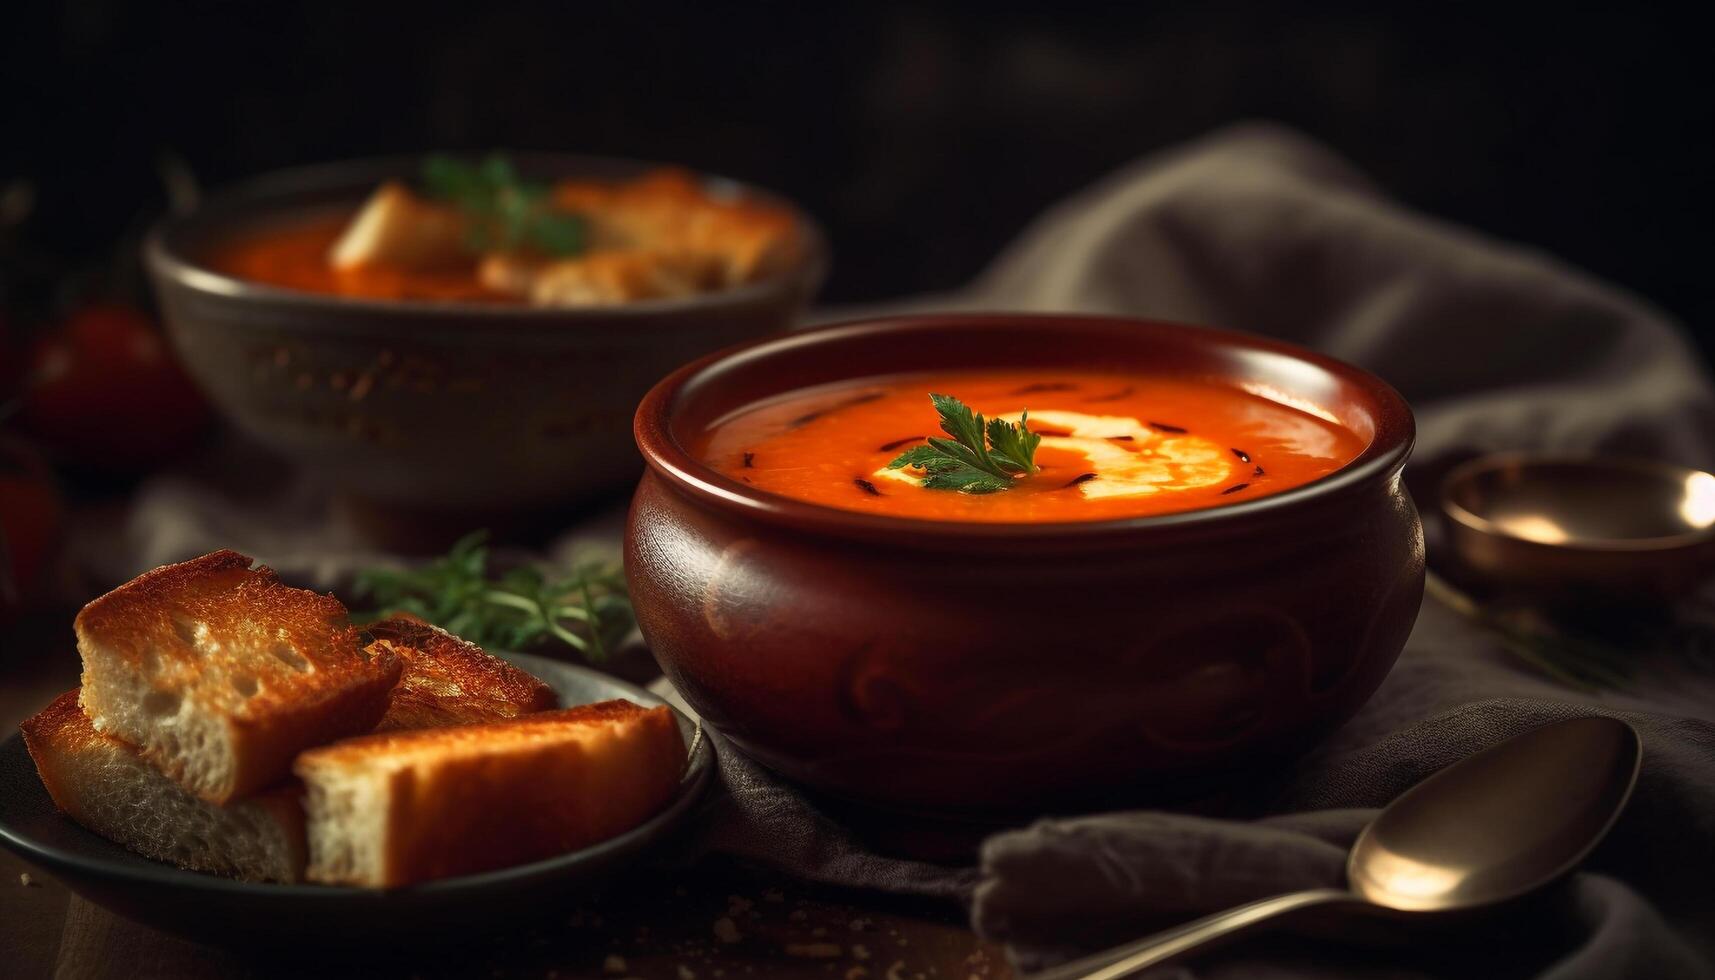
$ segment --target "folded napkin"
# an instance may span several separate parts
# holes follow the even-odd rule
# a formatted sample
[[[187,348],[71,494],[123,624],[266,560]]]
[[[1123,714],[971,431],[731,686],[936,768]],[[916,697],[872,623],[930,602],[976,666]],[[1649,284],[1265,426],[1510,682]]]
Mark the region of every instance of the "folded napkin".
[[[1430,599],[1396,668],[1360,714],[1306,757],[1250,782],[1197,813],[1137,812],[1050,819],[988,838],[974,867],[889,858],[819,805],[728,747],[721,764],[728,792],[716,801],[703,845],[762,861],[814,880],[966,901],[980,934],[1007,943],[1017,965],[1028,970],[1266,894],[1341,883],[1345,850],[1376,808],[1434,770],[1513,734],[1562,717],[1607,713],[1630,720],[1645,736],[1645,763],[1635,799],[1610,838],[1558,894],[1497,934],[1480,923],[1401,947],[1274,937],[1246,941],[1154,974],[1166,977],[1491,977],[1622,978],[1715,976],[1715,774],[1715,669],[1670,642],[1637,663],[1638,680],[1621,692],[1585,694],[1551,682],[1512,659],[1492,634]],[[1293,340],[1366,366],[1399,388],[1418,412],[1419,445],[1406,477],[1427,517],[1439,473],[1473,452],[1520,448],[1617,451],[1708,467],[1715,463],[1715,391],[1677,330],[1650,306],[1549,259],[1417,215],[1390,201],[1343,160],[1291,131],[1250,124],[1138,163],[1047,213],[969,289],[887,309],[1095,311],[1224,325]],[[85,535],[92,577],[118,579],[150,565],[224,545],[250,551],[289,573],[331,584],[376,556],[328,516],[323,496],[308,486],[243,498],[199,474],[174,474],[145,486],[134,509]],[[613,514],[571,532],[559,546],[617,536]]]

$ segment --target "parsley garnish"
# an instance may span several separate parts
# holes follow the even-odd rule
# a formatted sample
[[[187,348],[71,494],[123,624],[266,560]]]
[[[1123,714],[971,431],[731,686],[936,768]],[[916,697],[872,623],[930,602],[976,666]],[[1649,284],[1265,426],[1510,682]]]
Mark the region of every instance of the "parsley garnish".
[[[954,490],[967,493],[988,493],[1009,489],[1015,476],[1035,473],[1034,453],[1042,438],[1027,429],[1028,411],[1022,413],[1019,423],[1014,424],[998,418],[986,420],[955,397],[931,393],[930,398],[940,416],[942,429],[953,439],[930,437],[927,445],[912,448],[888,463],[889,468],[917,467],[926,473],[924,488]]]
[[[421,180],[428,195],[456,206],[469,220],[466,246],[476,253],[510,250],[527,247],[555,256],[570,256],[585,249],[587,238],[586,222],[581,216],[553,207],[548,184],[523,180],[506,157],[494,154],[475,164],[444,155],[432,155],[424,161]]]
[[[411,613],[477,645],[499,649],[522,650],[544,643],[562,642],[598,663],[632,628],[634,621],[622,571],[615,561],[583,560],[566,569],[547,569],[532,565],[518,567],[491,580],[484,531],[461,538],[447,555],[413,570],[371,569],[358,574],[354,592],[373,601],[376,612],[355,618],[367,623],[400,612]]]

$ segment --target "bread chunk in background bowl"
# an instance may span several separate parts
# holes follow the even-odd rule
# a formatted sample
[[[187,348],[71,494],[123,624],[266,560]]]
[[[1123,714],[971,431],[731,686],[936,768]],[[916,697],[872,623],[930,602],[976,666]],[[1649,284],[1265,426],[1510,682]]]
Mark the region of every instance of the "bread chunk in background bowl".
[[[204,801],[224,804],[285,778],[299,750],[371,730],[386,712],[402,664],[390,650],[365,648],[343,605],[332,597],[284,585],[272,571],[233,551],[222,551],[150,571],[87,604],[74,621],[83,668],[80,702],[95,730],[134,745],[147,760]]]

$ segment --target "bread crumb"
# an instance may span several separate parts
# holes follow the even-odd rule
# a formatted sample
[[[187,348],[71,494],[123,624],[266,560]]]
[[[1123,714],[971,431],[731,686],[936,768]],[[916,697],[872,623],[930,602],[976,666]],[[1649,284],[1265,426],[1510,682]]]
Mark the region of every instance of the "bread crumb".
[[[849,927],[852,931],[856,932],[865,930],[870,924],[868,920],[859,918],[850,921]]]
[[[784,947],[787,956],[811,958],[837,958],[842,955],[842,949],[838,944],[822,942],[824,943],[788,944]]]
[[[854,944],[851,948],[851,954],[854,959],[859,960],[866,960],[870,958],[870,953],[867,947],[862,944]]]
[[[736,925],[731,918],[722,916],[713,923],[713,931],[716,938],[725,943],[731,944],[739,942],[742,937]]]
[[[621,975],[627,972],[627,964],[624,958],[620,956],[610,954],[603,960],[602,972],[612,975]]]
[[[753,906],[753,902],[737,895],[730,895],[727,897],[728,905],[728,915],[735,917],[750,910]]]
[[[826,928],[818,926],[811,930],[811,935],[814,937],[821,937],[826,936],[827,932]]]
[[[33,877],[27,872],[20,872],[19,877],[19,882],[22,887],[35,887],[36,883]]]
[[[680,980],[695,980],[697,974],[688,967],[680,963],[677,967],[677,975]]]
[[[844,980],[862,980],[862,978],[867,977],[869,972],[866,967],[854,965],[845,972],[844,976]]]
[[[784,901],[784,893],[779,889],[767,889],[762,894],[763,901],[774,903],[779,903]]]
[[[788,917],[791,921],[800,922],[807,920],[807,914],[801,909],[796,909],[789,913]]]
[[[889,966],[885,975],[886,980],[906,980],[903,972],[905,965],[903,960],[898,960]]]

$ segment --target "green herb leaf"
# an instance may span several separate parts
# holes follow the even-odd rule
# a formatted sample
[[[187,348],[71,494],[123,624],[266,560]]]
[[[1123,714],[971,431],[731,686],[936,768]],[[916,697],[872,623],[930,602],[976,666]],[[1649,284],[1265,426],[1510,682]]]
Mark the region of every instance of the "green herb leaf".
[[[997,458],[1001,467],[1012,472],[1027,474],[1034,471],[1033,456],[1041,440],[1040,435],[1030,432],[1027,427],[1028,412],[1024,411],[1017,426],[1000,419],[989,420],[987,430],[992,456]]]
[[[449,156],[436,154],[425,159],[420,177],[427,196],[452,204],[464,213],[470,223],[466,246],[478,253],[530,248],[558,257],[575,255],[587,248],[587,222],[579,215],[554,208],[548,185],[523,180],[506,157],[494,154],[474,164]]]
[[[923,470],[926,476],[922,485],[927,489],[952,490],[968,493],[989,493],[1009,489],[1015,476],[1036,472],[1033,457],[1041,438],[1027,429],[1028,412],[1024,413],[1017,425],[1001,419],[986,420],[955,397],[931,393],[930,398],[940,417],[941,428],[953,439],[930,437],[927,445],[914,447],[895,458],[887,465],[893,469],[913,467]]]
[[[562,570],[526,564],[492,579],[489,574],[485,532],[476,532],[458,541],[446,556],[411,570],[376,568],[358,574],[354,592],[372,602],[374,611],[353,618],[367,623],[402,611],[416,615],[482,647],[519,650],[545,645],[569,645],[594,662],[605,660],[609,650],[621,642],[635,623],[621,568],[612,559],[583,559]]]
[[[1000,477],[966,466],[956,466],[927,475],[922,485],[925,489],[943,490],[953,490],[966,493],[983,494],[1009,489],[1012,482],[1009,477]]]
[[[547,211],[536,216],[530,232],[534,242],[541,250],[555,256],[569,256],[585,251],[587,226],[581,217],[565,212]]]

